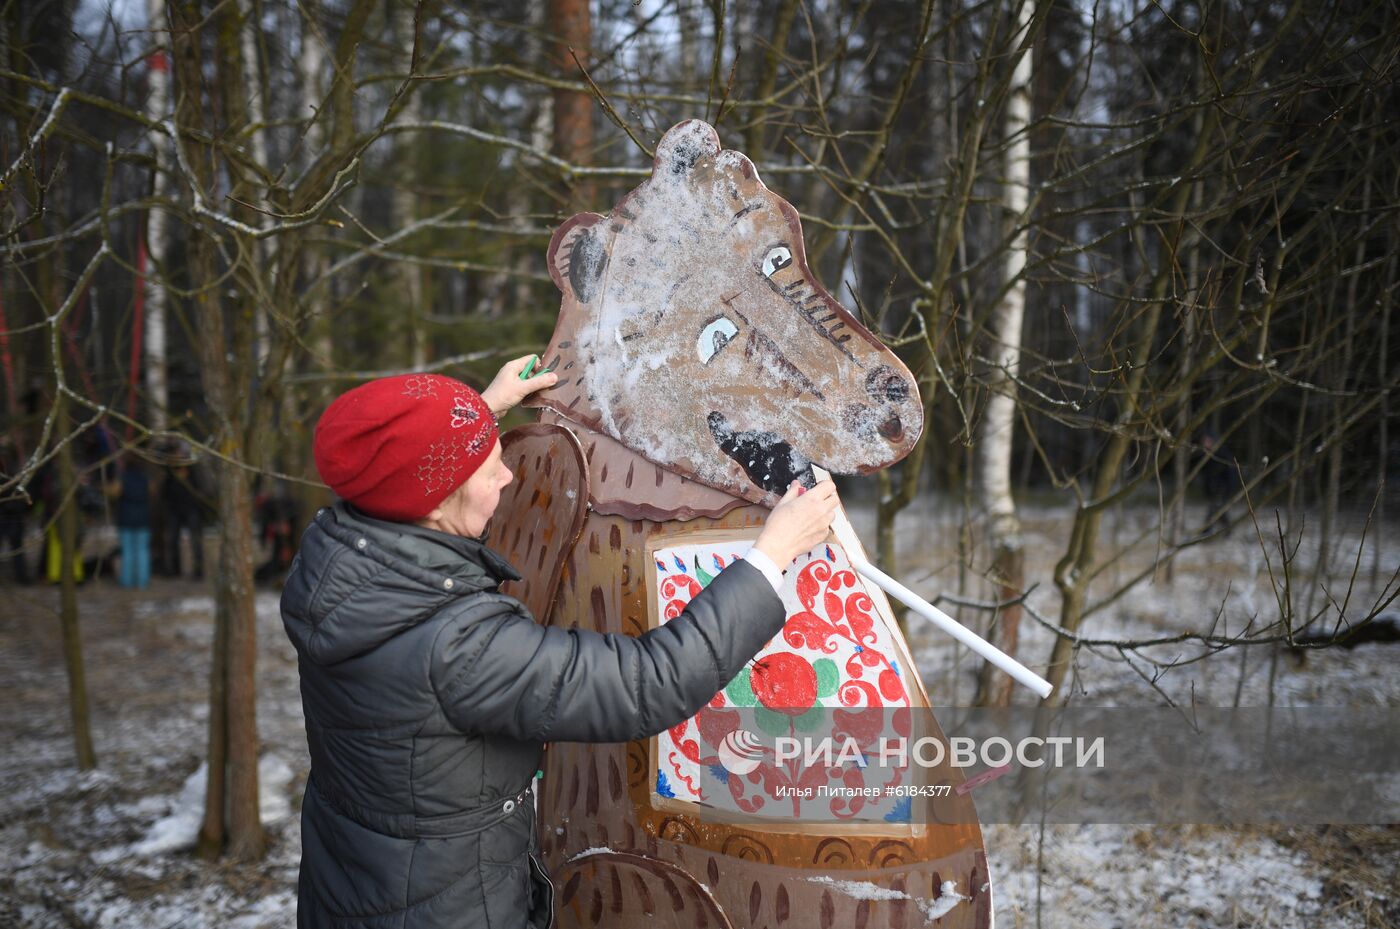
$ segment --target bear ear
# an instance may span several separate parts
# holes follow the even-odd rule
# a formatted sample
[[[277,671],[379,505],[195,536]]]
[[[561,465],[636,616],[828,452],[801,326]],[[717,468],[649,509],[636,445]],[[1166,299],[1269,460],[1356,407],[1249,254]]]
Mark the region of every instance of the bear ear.
[[[601,232],[601,224],[605,217],[595,213],[581,213],[572,217],[555,230],[547,254],[548,267],[552,278],[562,293],[573,296],[581,303],[589,303],[596,295],[608,258]]]
[[[666,132],[656,148],[653,176],[659,179],[677,178],[686,175],[702,157],[718,155],[721,149],[719,138],[714,128],[704,121],[693,119],[679,123]]]

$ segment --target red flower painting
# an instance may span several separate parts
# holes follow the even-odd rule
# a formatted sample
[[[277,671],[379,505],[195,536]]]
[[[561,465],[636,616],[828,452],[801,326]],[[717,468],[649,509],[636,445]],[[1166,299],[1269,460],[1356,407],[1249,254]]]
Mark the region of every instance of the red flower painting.
[[[846,818],[877,813],[896,806],[893,802],[823,794],[822,785],[853,788],[894,786],[904,773],[879,766],[803,764],[803,759],[778,761],[772,751],[753,749],[745,729],[755,729],[773,739],[785,736],[834,739],[873,754],[880,735],[908,734],[910,697],[897,663],[892,618],[883,617],[839,548],[824,544],[798,560],[789,571],[782,594],[789,614],[782,632],[697,715],[658,737],[658,792],[665,796],[757,814],[799,818],[811,804],[820,804],[822,817]],[[734,546],[689,545],[656,553],[658,609],[662,623],[676,617],[705,585],[722,566],[740,555]],[[881,784],[866,784],[867,776],[879,775]]]

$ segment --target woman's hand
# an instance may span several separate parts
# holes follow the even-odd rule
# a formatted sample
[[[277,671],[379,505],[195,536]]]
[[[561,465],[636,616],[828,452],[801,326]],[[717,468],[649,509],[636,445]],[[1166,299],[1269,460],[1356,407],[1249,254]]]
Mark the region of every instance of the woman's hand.
[[[556,373],[535,373],[524,381],[519,377],[531,360],[538,357],[532,354],[507,362],[499,371],[489,386],[482,392],[482,396],[494,414],[500,416],[518,404],[531,393],[554,386],[559,379]],[[538,363],[543,364],[542,358]]]
[[[799,482],[794,481],[770,514],[761,533],[754,546],[766,555],[781,569],[786,569],[793,559],[820,543],[827,537],[839,500],[834,483],[824,479],[804,493]]]

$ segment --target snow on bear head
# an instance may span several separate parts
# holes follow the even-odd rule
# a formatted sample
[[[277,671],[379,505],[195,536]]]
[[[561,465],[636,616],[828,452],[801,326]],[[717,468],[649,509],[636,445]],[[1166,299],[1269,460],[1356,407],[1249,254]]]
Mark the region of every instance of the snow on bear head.
[[[532,401],[588,428],[604,433],[664,468],[752,501],[771,503],[794,478],[810,484],[812,463],[839,474],[867,473],[887,467],[910,452],[923,427],[923,411],[916,383],[903,363],[818,283],[806,262],[799,215],[792,206],[764,186],[746,155],[722,148],[713,127],[694,119],[669,129],[657,147],[652,175],[606,214],[578,213],[556,229],[548,250],[548,269],[563,295],[559,319],[545,358],[561,380]]]

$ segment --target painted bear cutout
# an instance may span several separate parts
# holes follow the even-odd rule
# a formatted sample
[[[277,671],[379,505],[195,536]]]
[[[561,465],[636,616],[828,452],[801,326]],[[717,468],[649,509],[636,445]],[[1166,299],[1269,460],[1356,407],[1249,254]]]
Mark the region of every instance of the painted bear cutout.
[[[923,413],[915,383],[906,366],[819,285],[807,266],[798,212],[764,186],[747,156],[722,149],[712,127],[692,120],[668,131],[657,147],[654,174],[604,216],[590,213],[575,215],[555,232],[548,253],[549,271],[564,295],[557,327],[545,356],[561,381],[535,401],[579,424],[611,437],[653,463],[752,502],[772,503],[794,478],[806,476],[813,461],[838,474],[872,473],[905,457],[922,431]]]
[[[549,269],[563,296],[557,328],[545,356],[562,380],[538,398],[542,420],[527,439],[504,442],[506,460],[521,486],[503,500],[493,525],[509,527],[531,502],[550,495],[561,510],[549,518],[557,531],[528,533],[504,547],[525,578],[539,622],[637,636],[662,623],[703,585],[702,572],[718,571],[757,537],[773,502],[792,478],[811,482],[811,463],[844,474],[873,473],[906,455],[922,429],[922,406],[914,380],[902,363],[819,285],[807,267],[796,210],[764,186],[746,156],[722,149],[711,126],[690,120],[668,131],[658,146],[653,174],[606,215],[578,214],[557,229],[548,252]],[[738,823],[714,814],[715,790],[754,802],[745,786],[722,780],[713,770],[722,728],[698,715],[680,769],[707,797],[682,796],[658,779],[688,735],[684,726],[653,739],[614,745],[552,744],[539,791],[540,844],[556,882],[559,926],[916,926],[990,926],[992,898],[981,833],[966,797],[952,815],[892,813],[888,806],[850,822],[802,821],[803,811]],[[791,622],[764,650],[811,689],[812,707],[838,705],[856,677],[871,685],[848,705],[928,706],[928,697],[884,595],[851,573],[843,542],[832,537],[788,569],[784,591]],[[796,587],[803,576],[858,599],[860,622],[814,610],[831,630],[826,652],[790,635],[803,600]],[[715,697],[759,704],[751,670]],[[543,469],[551,434],[560,459],[583,464]],[[934,777],[960,784],[961,772],[949,768]],[[536,576],[558,564],[558,578]]]

